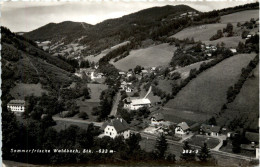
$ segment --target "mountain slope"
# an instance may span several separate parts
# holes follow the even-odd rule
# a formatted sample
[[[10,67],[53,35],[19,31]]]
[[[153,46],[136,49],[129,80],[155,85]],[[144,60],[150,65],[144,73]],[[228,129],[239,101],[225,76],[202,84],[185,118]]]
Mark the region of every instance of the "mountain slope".
[[[188,6],[184,5],[171,6],[167,5],[162,7],[155,7],[147,9],[134,13],[119,18],[106,20],[93,26],[80,23],[66,22],[59,23],[57,24],[51,23],[30,32],[24,34],[24,36],[29,38],[33,40],[38,40],[42,41],[47,40],[52,41],[51,46],[58,42],[60,43],[65,42],[65,44],[71,43],[79,41],[81,45],[90,46],[86,49],[84,49],[84,55],[89,55],[98,53],[105,49],[118,44],[122,42],[130,40],[135,39],[135,41],[140,41],[144,39],[149,38],[152,31],[154,31],[157,27],[167,23],[167,22],[171,22],[171,19],[176,16],[189,11],[194,11],[196,10]]]
[[[45,88],[49,90],[55,88],[65,85],[69,85],[74,79],[71,74],[74,70],[72,66],[56,57],[52,56],[38,48],[33,42],[26,39],[9,31],[7,28],[1,27],[2,41],[1,40],[2,50],[2,90],[4,95],[10,91],[10,89],[14,87],[16,83],[36,84],[39,83]]]
[[[88,28],[90,28],[92,25],[82,22],[77,22],[67,21],[63,21],[65,22],[57,23],[50,23],[37,29],[24,34],[24,36],[33,40],[44,41],[58,40],[62,38],[70,38],[74,36],[78,36],[80,34],[84,34]]]
[[[204,72],[199,75],[194,79],[177,94],[175,98],[169,101],[165,106],[167,108],[173,109],[166,113],[174,115],[178,112],[172,112],[175,110],[187,111],[182,113],[183,118],[188,117],[191,113],[198,114],[202,114],[199,118],[205,120],[216,113],[220,111],[222,106],[226,101],[226,93],[229,87],[237,81],[240,75],[242,68],[246,67],[249,62],[255,57],[255,54],[239,54],[227,59],[213,67]],[[194,119],[193,117],[190,119]]]

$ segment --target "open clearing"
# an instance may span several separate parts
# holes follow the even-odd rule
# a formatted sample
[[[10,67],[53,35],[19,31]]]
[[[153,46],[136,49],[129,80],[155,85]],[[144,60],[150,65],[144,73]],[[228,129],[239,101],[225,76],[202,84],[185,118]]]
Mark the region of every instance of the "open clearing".
[[[77,126],[83,129],[87,130],[89,125],[89,124],[84,123],[80,123],[67,121],[56,120],[55,123],[56,121],[56,125],[52,127],[59,132],[59,131],[64,130],[70,127],[71,126]]]
[[[250,21],[251,18],[259,18],[259,10],[245,10],[247,11],[243,11],[230,14],[222,16],[221,17],[221,23],[230,23],[228,22],[235,23],[240,22],[240,23],[248,21]]]
[[[223,16],[221,16],[221,23],[207,24],[199,26],[185,28],[185,29],[181,31],[170,37],[174,37],[179,39],[183,39],[187,38],[191,39],[193,37],[195,41],[200,41],[209,43],[209,38],[215,34],[216,34],[217,30],[225,28],[227,23],[229,22],[233,24],[234,28],[237,29],[236,26],[237,22],[238,22],[242,23],[246,21],[250,21],[251,18],[259,18],[259,10],[246,10],[248,11],[244,11],[231,14]],[[212,44],[214,44],[222,41],[228,45],[227,47],[232,47],[237,46],[238,42],[243,39],[240,38],[238,39],[231,37],[229,38],[225,38],[214,41],[212,41]]]
[[[84,112],[88,114],[89,119],[86,120],[90,121],[96,121],[96,116],[93,116],[91,113],[93,108],[99,106],[99,102],[88,102],[87,100],[83,101],[82,102],[82,98],[83,97],[79,98],[76,100],[77,104],[80,108],[79,109],[80,112]],[[78,114],[73,117],[71,118],[75,119],[78,119],[83,120],[80,118],[78,118]]]
[[[183,39],[187,38],[191,39],[193,37],[195,41],[208,41],[212,35],[216,34],[217,30],[221,29],[221,30],[226,27],[226,24],[216,23],[214,24],[208,24],[200,26],[190,27],[183,30],[179,32],[172,36],[171,37],[177,38],[182,40]]]
[[[219,39],[211,41],[207,40],[208,41],[202,41],[207,45],[215,45],[215,47],[218,43],[221,44],[222,42],[225,43],[225,47],[230,48],[235,48],[237,47],[239,42],[243,42],[244,44],[245,40],[244,38],[243,40],[241,36],[235,36],[233,37],[223,37]]]
[[[90,96],[91,94],[91,99],[86,99],[87,102],[100,102],[100,96],[102,91],[108,88],[108,86],[104,84],[88,84],[88,89],[89,87],[91,91]]]
[[[190,143],[188,144],[199,146],[201,147],[205,144],[203,143],[207,143],[208,148],[211,149],[215,147],[219,144],[219,140],[218,139],[206,136],[196,135],[198,136],[193,136],[187,140]]]
[[[212,114],[219,112],[222,106],[226,101],[226,93],[229,87],[233,85],[238,80],[241,73],[241,69],[247,66],[250,61],[255,57],[255,54],[239,54],[225,60],[211,68],[203,72],[194,79],[178,93],[176,97],[168,102],[164,107],[186,111],[191,111],[197,114],[202,114],[208,115],[207,117]],[[177,115],[183,118],[189,117],[190,113],[184,113],[183,111],[182,115]],[[170,113],[175,116],[177,112]]]
[[[126,71],[130,69],[132,69],[136,67],[136,65],[140,65],[144,67],[148,67],[161,66],[168,65],[170,61],[173,56],[174,51],[176,50],[175,46],[171,45],[167,44],[169,43],[163,43],[165,44],[161,44],[152,46],[145,48],[134,50],[130,51],[130,54],[126,57],[116,62],[112,62],[111,60],[111,63],[115,65],[115,67],[121,70]]]
[[[18,83],[12,90],[11,88],[10,94],[16,99],[23,99],[27,96],[33,95],[38,97],[42,95],[42,93],[48,93],[48,91],[43,89],[42,88],[41,84],[40,83],[36,84],[32,84]]]
[[[193,69],[199,69],[201,64],[204,62],[207,63],[211,61],[212,60],[214,59],[210,59],[208,60],[202,61],[188,65],[188,66],[178,68],[175,70],[169,73],[178,72],[181,74],[181,78],[184,79],[188,77],[189,75],[190,70]]]

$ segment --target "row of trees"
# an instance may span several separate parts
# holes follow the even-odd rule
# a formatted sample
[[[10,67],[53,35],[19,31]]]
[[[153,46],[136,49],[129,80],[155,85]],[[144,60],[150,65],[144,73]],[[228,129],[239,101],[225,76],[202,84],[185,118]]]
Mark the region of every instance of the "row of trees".
[[[216,56],[216,58],[208,63],[204,62],[201,64],[199,69],[191,69],[190,72],[189,76],[186,79],[182,80],[180,84],[174,83],[176,84],[172,84],[172,90],[171,99],[175,97],[179,91],[189,83],[192,79],[197,77],[197,75],[211,67],[214,66],[225,59],[234,55],[232,53],[230,50],[223,48],[219,48],[212,54]]]
[[[241,72],[241,74],[239,80],[234,85],[234,86],[229,87],[228,91],[227,92],[227,99],[228,103],[229,103],[233,102],[237,94],[239,94],[240,91],[244,83],[251,73],[252,71],[257,65],[259,61],[259,55],[258,55],[252,60],[251,60],[247,67],[242,69]]]

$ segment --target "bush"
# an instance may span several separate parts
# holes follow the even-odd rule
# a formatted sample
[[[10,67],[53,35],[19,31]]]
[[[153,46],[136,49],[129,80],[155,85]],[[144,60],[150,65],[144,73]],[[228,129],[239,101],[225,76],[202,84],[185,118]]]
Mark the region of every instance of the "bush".
[[[80,112],[78,115],[78,117],[84,119],[82,120],[88,119],[88,114],[84,112]]]

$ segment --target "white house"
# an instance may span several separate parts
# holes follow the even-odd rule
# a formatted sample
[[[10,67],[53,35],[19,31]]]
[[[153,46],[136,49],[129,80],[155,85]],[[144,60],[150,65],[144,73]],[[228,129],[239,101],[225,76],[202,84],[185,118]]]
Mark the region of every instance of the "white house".
[[[178,124],[175,129],[175,134],[178,135],[182,136],[183,135],[189,134],[190,128],[187,124],[186,122],[182,122]]]
[[[219,126],[209,125],[202,124],[200,128],[200,134],[204,134],[208,136],[219,136],[221,128]]]
[[[134,90],[132,86],[130,85],[126,85],[124,89],[125,91],[125,92],[129,93],[133,91]]]
[[[123,101],[125,102],[124,107],[124,108],[132,110],[137,110],[142,107],[149,107],[151,106],[151,102],[148,98],[136,99],[127,98]]]
[[[119,75],[125,75],[125,72],[121,72],[123,71],[119,72]]]
[[[22,115],[20,114],[24,113],[25,109],[25,101],[23,100],[12,100],[7,104],[7,108],[13,112],[18,115]]]
[[[104,129],[104,136],[108,136],[112,138],[114,138],[121,135],[126,139],[130,137],[130,132],[128,123],[123,119],[121,118],[116,118],[112,120],[104,123],[102,126],[102,129]]]
[[[233,53],[237,53],[237,50],[232,48],[229,50]]]

